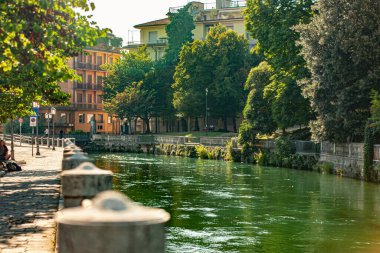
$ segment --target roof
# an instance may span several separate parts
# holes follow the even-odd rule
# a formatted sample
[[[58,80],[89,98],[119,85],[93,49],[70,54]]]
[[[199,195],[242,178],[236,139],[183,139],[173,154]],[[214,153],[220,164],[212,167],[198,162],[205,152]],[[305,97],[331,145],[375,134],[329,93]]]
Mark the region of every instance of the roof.
[[[140,24],[133,26],[136,28],[151,26],[157,26],[164,25],[168,25],[170,22],[169,18],[163,18],[165,19],[161,19],[148,22]]]

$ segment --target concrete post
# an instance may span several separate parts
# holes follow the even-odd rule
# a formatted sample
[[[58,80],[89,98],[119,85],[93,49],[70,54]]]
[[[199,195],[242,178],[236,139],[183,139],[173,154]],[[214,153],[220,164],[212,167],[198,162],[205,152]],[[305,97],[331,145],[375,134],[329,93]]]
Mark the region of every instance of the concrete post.
[[[61,172],[62,192],[64,199],[64,208],[71,207],[80,206],[82,200],[88,198],[92,198],[101,191],[110,190],[112,189],[112,172],[104,170],[97,168],[93,163],[85,162],[79,166],[74,169]]]
[[[81,153],[73,153],[75,154],[70,154],[70,156],[66,157],[62,160],[62,169],[63,171],[67,170],[71,170],[77,167],[83,163],[86,162],[92,162],[94,161],[90,158]]]
[[[170,215],[165,211],[161,209],[141,206],[133,202],[120,193],[112,191],[99,193],[92,201],[85,202],[83,207],[70,208],[61,210],[56,214],[57,230],[57,253],[165,253],[165,233],[164,224],[170,219]]]
[[[63,158],[66,158],[71,156],[75,154],[79,154],[86,155],[88,154],[84,152],[80,149],[75,149],[71,150],[65,150],[63,154]]]

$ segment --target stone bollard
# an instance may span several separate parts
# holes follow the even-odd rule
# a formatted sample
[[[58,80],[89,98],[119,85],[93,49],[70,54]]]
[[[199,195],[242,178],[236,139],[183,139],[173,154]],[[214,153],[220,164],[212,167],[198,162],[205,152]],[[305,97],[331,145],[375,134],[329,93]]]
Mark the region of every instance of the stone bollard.
[[[81,153],[74,153],[69,156],[70,157],[65,157],[62,161],[62,171],[71,170],[77,167],[83,163],[86,162],[93,162],[93,159],[90,158]]]
[[[56,214],[57,232],[57,253],[165,253],[165,231],[164,224],[170,219],[170,215],[162,209],[141,206],[135,203],[120,193],[112,191],[107,191],[99,194],[91,201],[86,201],[82,207],[63,209]]]
[[[75,145],[72,141],[68,139],[64,139],[63,142],[63,146],[65,147],[71,145]]]
[[[63,153],[63,157],[64,159],[76,154],[86,155],[88,154],[84,152],[80,149],[74,149]]]
[[[82,200],[86,198],[92,198],[101,191],[110,190],[112,189],[112,172],[104,170],[98,168],[93,164],[89,162],[85,162],[79,166],[74,169],[61,172],[62,193],[64,198],[64,208],[71,207],[80,206]]]

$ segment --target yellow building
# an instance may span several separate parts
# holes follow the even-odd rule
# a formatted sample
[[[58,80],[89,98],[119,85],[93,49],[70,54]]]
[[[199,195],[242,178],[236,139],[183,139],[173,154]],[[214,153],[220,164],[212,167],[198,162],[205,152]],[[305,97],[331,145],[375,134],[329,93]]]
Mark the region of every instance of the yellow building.
[[[223,25],[248,39],[251,48],[255,42],[249,36],[245,30],[244,19],[242,12],[246,2],[244,1],[216,0],[216,4],[207,4],[199,2],[190,2],[191,6],[188,10],[194,19],[195,28],[193,31],[193,40],[204,40],[211,27],[219,23]],[[167,42],[167,36],[165,28],[170,22],[168,17],[157,20],[151,21],[133,26],[137,29],[139,29],[140,37],[140,42],[129,41],[126,48],[130,50],[134,50],[143,45],[146,45],[152,59],[157,60],[162,58],[168,45]],[[174,13],[183,7],[174,7],[169,9],[169,12]]]
[[[54,117],[55,131],[58,134],[61,130],[65,133],[76,131],[103,133],[120,133],[120,123],[118,119],[113,118],[104,111],[102,95],[103,93],[102,89],[103,79],[107,76],[107,72],[100,67],[104,64],[112,63],[121,56],[119,49],[114,49],[101,45],[85,49],[83,53],[69,60],[68,65],[81,77],[81,81],[74,81],[70,80],[60,84],[61,89],[65,92],[71,95],[70,106],[54,106],[57,110]],[[44,127],[46,124],[44,121],[44,113],[48,111],[48,108],[41,108],[40,114]]]

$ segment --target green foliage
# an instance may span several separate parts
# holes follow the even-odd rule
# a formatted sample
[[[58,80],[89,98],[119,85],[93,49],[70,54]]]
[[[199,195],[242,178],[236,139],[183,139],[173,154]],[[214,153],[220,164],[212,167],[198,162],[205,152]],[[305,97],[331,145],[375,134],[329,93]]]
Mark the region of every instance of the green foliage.
[[[96,44],[99,45],[99,44],[108,49],[121,48],[122,46],[123,39],[119,37],[117,37],[111,33],[107,33],[107,36],[98,38],[96,41]]]
[[[269,151],[265,150],[264,151],[260,149],[257,153],[254,154],[254,158],[257,164],[261,166],[265,166],[269,165],[269,158],[270,154]]]
[[[372,90],[371,97],[371,106],[370,110],[371,112],[371,127],[373,127],[376,132],[379,132],[380,128],[380,95],[378,91]]]
[[[365,129],[364,136],[363,158],[363,168],[365,179],[369,181],[370,180],[372,179],[373,169],[374,149],[374,129],[370,126],[369,122],[368,122]]]
[[[295,154],[296,153],[296,149],[295,142],[288,137],[286,136],[279,136],[275,141],[275,153],[279,155],[281,157],[290,157],[290,156]]]
[[[328,162],[318,162],[313,168],[313,169],[318,171],[319,172],[328,174],[332,174],[333,173],[334,165],[332,163]]]
[[[249,163],[255,163],[255,159],[254,154],[255,156],[255,151],[257,151],[257,148],[252,147],[246,144],[245,143],[242,147],[241,152],[241,156],[242,162]]]
[[[198,157],[202,159],[208,159],[208,152],[205,146],[201,145],[197,145],[195,146],[196,152]]]
[[[155,75],[153,66],[154,66],[145,48],[141,48],[136,52],[131,52],[127,54],[124,54],[121,60],[112,65],[106,66],[106,69],[111,72],[104,80],[104,93],[103,97],[106,111],[111,114],[116,115],[120,118],[142,118],[146,124],[146,132],[149,133],[150,129],[149,120],[152,116],[157,114],[156,109],[158,104],[160,104],[157,87],[154,85]]]
[[[224,157],[225,160],[228,161],[240,162],[241,160],[241,152],[239,150],[235,150],[233,147],[233,143],[232,140],[228,142],[226,146],[226,153]]]
[[[213,117],[221,117],[226,121],[227,117],[236,117],[237,113],[241,111],[245,95],[242,84],[246,77],[247,73],[247,40],[219,24],[211,29],[207,36],[205,41],[197,40],[184,46],[181,51],[179,61],[174,74],[173,95],[173,102],[174,106],[179,113],[184,116],[200,117],[204,115],[205,101],[205,90],[208,89],[208,100],[209,114]]]
[[[262,62],[260,65],[252,69],[251,70],[248,77],[245,85],[245,89],[250,91],[249,93],[243,113],[244,118],[249,126],[245,126],[242,130],[251,128],[253,132],[256,132],[262,134],[269,134],[276,130],[276,125],[273,119],[272,112],[272,108],[271,101],[264,96],[264,92],[265,88],[270,82],[270,78],[272,74],[270,67],[266,62]]]
[[[16,114],[20,116],[30,114],[32,101],[40,102],[41,105],[54,104],[63,104],[68,102],[69,95],[61,91],[58,82],[77,78],[74,71],[67,66],[68,59],[80,53],[84,47],[93,45],[97,37],[106,32],[92,26],[85,16],[75,12],[75,10],[87,11],[95,7],[86,1],[79,0],[65,1],[9,0],[0,2],[0,81],[0,98],[3,104],[8,105],[0,107],[0,120],[3,121],[7,118],[14,118]]]
[[[166,27],[166,33],[168,37],[168,47],[166,51],[165,60],[169,65],[175,65],[178,61],[179,54],[183,45],[189,42],[193,42],[193,34],[192,32],[195,28],[192,15],[189,12],[189,8],[191,7],[191,3],[188,4],[180,9],[176,13],[172,12],[169,12],[168,15],[170,22]]]
[[[311,73],[311,78],[303,84],[304,93],[310,98],[312,105],[319,116],[313,124],[312,130],[314,138],[339,142],[343,142],[362,139],[366,122],[370,115],[369,111],[371,98],[370,94],[372,89],[379,91],[380,71],[380,62],[378,56],[380,52],[380,36],[379,32],[380,8],[380,1],[364,0],[360,1],[352,0],[319,0],[316,11],[318,14],[314,16],[310,24],[298,26],[297,30],[301,33],[300,42],[302,54]]]
[[[270,67],[270,80],[258,80],[260,84],[258,91],[259,94],[264,81],[267,82],[264,89],[265,93],[265,99],[263,102],[270,104],[268,107],[263,119],[257,118],[265,122],[264,128],[267,132],[273,129],[273,120],[276,124],[276,127],[283,129],[296,125],[307,123],[312,116],[308,100],[301,95],[301,91],[297,84],[298,80],[309,76],[304,59],[299,54],[301,49],[295,44],[299,37],[299,33],[292,28],[299,23],[308,23],[312,15],[311,7],[314,1],[310,0],[302,1],[290,0],[286,1],[268,0],[248,0],[245,12],[246,29],[251,32],[252,37],[258,40],[254,51],[263,56]],[[260,105],[253,105],[253,111],[261,108],[265,105],[260,101]]]
[[[257,133],[253,128],[251,124],[245,119],[244,119],[241,124],[239,128],[239,133],[238,140],[239,144],[253,146],[253,145],[256,141],[256,137]]]

